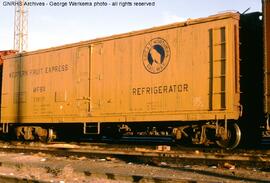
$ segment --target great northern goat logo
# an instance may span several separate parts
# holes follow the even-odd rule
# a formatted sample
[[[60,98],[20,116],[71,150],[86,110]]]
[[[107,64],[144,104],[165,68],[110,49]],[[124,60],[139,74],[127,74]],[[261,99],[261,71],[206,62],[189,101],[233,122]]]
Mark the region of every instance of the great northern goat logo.
[[[145,69],[151,73],[156,74],[161,72],[165,69],[168,64],[170,60],[170,49],[168,44],[164,39],[160,38],[155,38],[148,42],[144,50],[143,55],[143,62]]]

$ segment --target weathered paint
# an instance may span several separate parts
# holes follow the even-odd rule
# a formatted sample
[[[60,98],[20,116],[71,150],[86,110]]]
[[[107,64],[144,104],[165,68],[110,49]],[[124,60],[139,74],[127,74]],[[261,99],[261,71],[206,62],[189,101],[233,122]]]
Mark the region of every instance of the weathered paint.
[[[22,122],[26,123],[45,122],[51,123],[74,122],[112,122],[153,121],[182,121],[228,119],[238,119],[240,115],[239,104],[239,77],[238,39],[239,15],[235,13],[226,13],[205,18],[139,31],[54,48],[31,52],[7,58],[4,64],[2,98],[2,110],[1,122]]]

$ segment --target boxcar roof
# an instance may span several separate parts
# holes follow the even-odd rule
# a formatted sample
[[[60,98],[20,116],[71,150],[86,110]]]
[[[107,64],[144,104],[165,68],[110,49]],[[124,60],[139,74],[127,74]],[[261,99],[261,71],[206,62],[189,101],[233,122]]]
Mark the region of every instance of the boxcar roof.
[[[209,22],[219,20],[230,18],[238,19],[239,21],[240,17],[239,13],[233,12],[224,12],[226,13],[222,13],[214,15],[212,15],[204,18],[190,19],[186,20],[188,21],[174,23],[166,25],[155,27],[150,28],[136,31],[132,31],[127,33],[118,34],[110,36],[83,41],[78,42],[59,46],[48,48],[33,51],[20,53],[15,55],[9,55],[4,58],[8,58],[24,56],[46,52],[60,50],[65,48],[69,48],[86,45],[91,44],[95,44],[101,42],[127,37],[132,36],[148,33],[164,30],[178,27],[182,27],[196,24]]]

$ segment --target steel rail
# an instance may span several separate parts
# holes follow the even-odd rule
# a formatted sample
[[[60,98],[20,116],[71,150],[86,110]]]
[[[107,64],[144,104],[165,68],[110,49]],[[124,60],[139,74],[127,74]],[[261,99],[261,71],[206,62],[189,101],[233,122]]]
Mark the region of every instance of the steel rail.
[[[29,152],[40,152],[58,155],[71,155],[93,157],[104,157],[111,156],[109,157],[132,158],[143,158],[147,161],[153,159],[159,159],[163,161],[174,162],[182,162],[191,160],[197,163],[206,164],[212,164],[216,162],[229,162],[239,164],[249,165],[268,166],[270,165],[270,150],[255,150],[257,151],[247,150],[242,152],[228,151],[218,151],[210,152],[212,151],[205,152],[197,150],[170,150],[170,146],[157,146],[157,149],[153,149],[153,147],[145,148],[128,145],[127,147],[123,146],[115,147],[108,147],[103,144],[99,145],[96,143],[92,145],[77,145],[56,143],[54,144],[28,145],[23,144],[21,145],[1,145],[0,150],[4,151]]]

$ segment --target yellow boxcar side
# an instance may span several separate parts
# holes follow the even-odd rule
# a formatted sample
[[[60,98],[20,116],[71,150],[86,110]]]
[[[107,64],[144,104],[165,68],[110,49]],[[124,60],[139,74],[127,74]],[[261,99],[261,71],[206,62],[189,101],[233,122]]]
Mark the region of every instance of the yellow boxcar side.
[[[189,25],[169,26],[151,32],[147,32],[122,38],[103,41],[92,45],[91,60],[91,111],[94,121],[183,121],[198,120],[221,119],[238,119],[240,114],[239,94],[238,39],[238,17],[235,13],[230,15],[217,17],[214,21],[199,21]],[[155,45],[159,45],[164,52],[160,55],[164,54],[163,63],[159,68],[155,68],[149,62],[151,51]]]
[[[145,121],[179,121],[229,119],[238,119],[240,115],[239,90],[238,44],[239,15],[235,13],[227,13],[207,18],[188,21],[184,23],[180,23],[93,40],[49,49],[26,53],[6,58],[3,69],[3,77],[1,123],[53,123],[76,122],[122,122]]]

